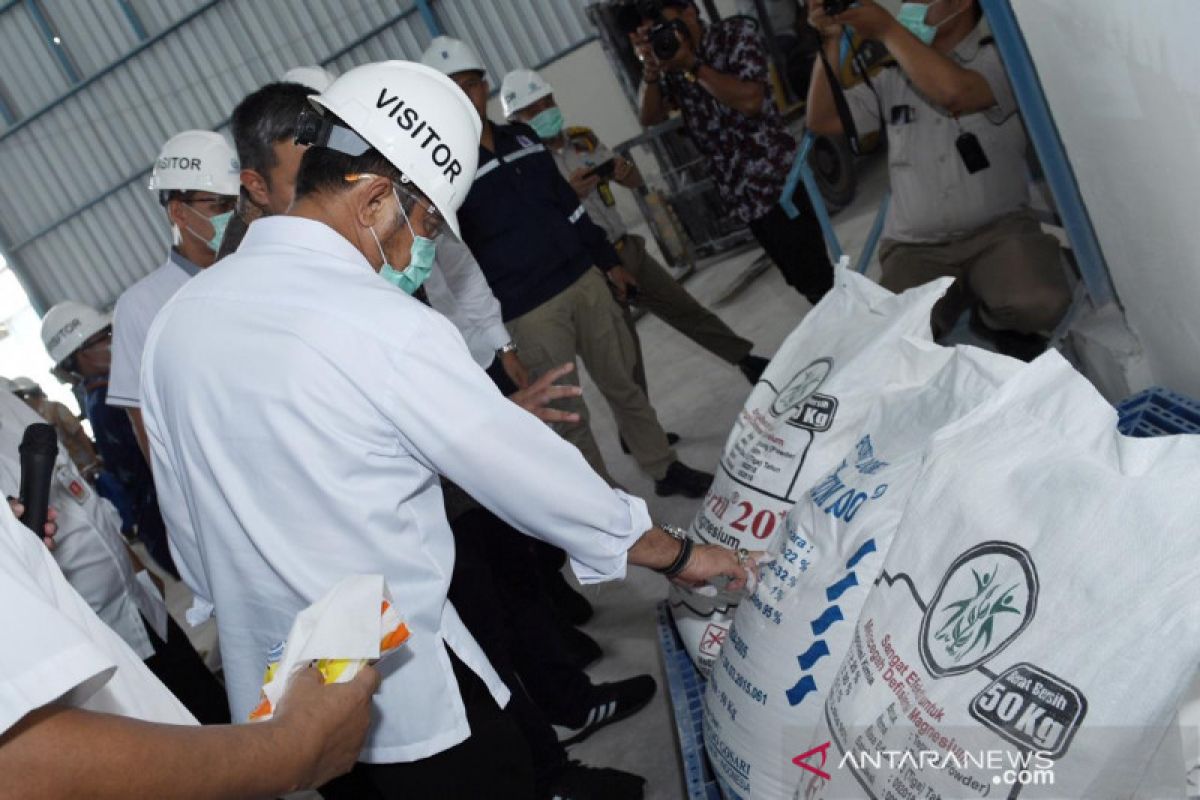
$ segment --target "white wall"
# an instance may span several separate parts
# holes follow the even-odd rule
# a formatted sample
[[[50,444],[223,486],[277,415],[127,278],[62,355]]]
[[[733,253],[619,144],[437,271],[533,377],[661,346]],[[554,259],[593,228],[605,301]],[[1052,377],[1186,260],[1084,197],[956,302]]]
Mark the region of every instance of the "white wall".
[[[1196,48],[1196,34],[1200,29],[1200,3],[1195,0],[1157,0],[1153,3],[1086,0],[1013,0],[1013,5],[1027,41],[1131,328],[1139,337],[1149,359],[1155,383],[1200,398],[1200,157],[1200,48]]]

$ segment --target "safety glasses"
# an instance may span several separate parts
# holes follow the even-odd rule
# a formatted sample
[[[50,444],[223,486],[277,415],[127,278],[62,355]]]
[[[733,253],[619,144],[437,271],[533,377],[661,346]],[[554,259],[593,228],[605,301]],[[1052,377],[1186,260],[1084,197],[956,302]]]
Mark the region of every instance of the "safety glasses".
[[[418,190],[408,188],[409,184],[392,180],[392,185],[398,196],[402,197],[402,205],[406,199],[409,207],[401,209],[407,214],[414,208],[419,207],[422,211],[421,226],[425,237],[432,239],[437,238],[443,231],[445,220],[442,214],[426,196]],[[356,173],[345,176],[345,180],[352,183],[383,176],[367,173]]]

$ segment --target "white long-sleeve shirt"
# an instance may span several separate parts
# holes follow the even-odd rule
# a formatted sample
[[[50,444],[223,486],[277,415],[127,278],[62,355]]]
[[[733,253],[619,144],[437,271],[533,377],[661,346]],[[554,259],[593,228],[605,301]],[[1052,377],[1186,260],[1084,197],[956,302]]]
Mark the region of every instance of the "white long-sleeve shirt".
[[[178,724],[196,724],[192,716],[128,647],[96,614],[65,579],[45,546],[14,518],[6,503],[0,502],[0,628],[4,633],[4,647],[0,648],[0,735],[33,711],[51,703],[156,722]]]
[[[449,319],[461,333],[474,360],[485,369],[492,363],[498,350],[512,340],[503,323],[500,306],[477,262],[466,245],[454,237],[447,234],[439,239],[435,266],[424,285],[430,305]]]
[[[444,643],[485,682],[499,704],[507,703],[508,692],[446,598],[455,554],[437,475],[443,474],[513,526],[565,548],[581,581],[623,578],[627,549],[652,525],[644,502],[609,488],[574,449],[533,416],[504,398],[471,357],[459,332],[443,317],[379,278],[361,253],[334,230],[316,221],[284,216],[258,220],[237,252],[190,281],[160,313],[147,340],[142,389],[156,481],[178,568],[194,591],[214,601],[228,690],[235,718],[244,718],[257,697],[269,648],[286,636],[295,615],[348,573],[379,572],[386,578],[413,633],[401,654],[382,663],[383,680],[362,761],[378,763],[413,761],[442,751],[466,739],[469,729]]]

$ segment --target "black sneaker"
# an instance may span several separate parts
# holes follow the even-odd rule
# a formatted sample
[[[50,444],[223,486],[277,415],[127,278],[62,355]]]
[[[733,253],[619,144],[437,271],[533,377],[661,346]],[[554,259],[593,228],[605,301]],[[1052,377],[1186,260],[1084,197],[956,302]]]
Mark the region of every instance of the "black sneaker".
[[[594,611],[590,602],[579,592],[569,584],[561,572],[557,572],[546,582],[546,588],[555,609],[561,619],[570,624],[576,626],[586,623],[593,615]]]
[[[571,626],[561,626],[561,635],[572,664],[579,669],[583,669],[595,662],[602,656],[603,652],[599,644],[585,633]]]
[[[577,761],[569,761],[552,781],[549,788],[542,796],[548,800],[641,800],[644,796],[645,779],[637,775],[608,768],[589,767]]]
[[[667,432],[666,435],[667,441],[669,446],[673,446],[680,441],[680,437],[678,434],[671,432]],[[623,437],[619,436],[619,441],[621,449],[624,454],[630,454],[630,450]]]
[[[564,746],[579,743],[601,728],[630,716],[646,706],[653,697],[657,688],[655,680],[649,675],[641,675],[621,681],[595,685],[586,706],[580,712],[578,718],[569,720],[553,720],[560,736],[560,741]]]
[[[704,496],[711,484],[714,478],[713,474],[693,469],[677,460],[670,465],[664,478],[655,482],[655,491],[658,496],[669,496],[680,494],[689,498],[700,498]]]
[[[759,356],[748,354],[736,364],[746,378],[752,385],[756,385],[765,370],[770,363],[769,359]]]

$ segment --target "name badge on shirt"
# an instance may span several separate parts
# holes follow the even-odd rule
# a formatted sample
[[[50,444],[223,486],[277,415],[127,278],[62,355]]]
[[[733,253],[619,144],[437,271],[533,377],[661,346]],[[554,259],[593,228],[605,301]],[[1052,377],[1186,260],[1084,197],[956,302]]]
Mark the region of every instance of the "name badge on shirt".
[[[895,126],[912,123],[916,115],[916,109],[908,105],[896,105],[891,108],[890,113],[890,124]]]
[[[56,478],[59,483],[76,502],[81,506],[86,503],[90,495],[90,490],[82,479],[70,467],[63,465],[56,469]]]

